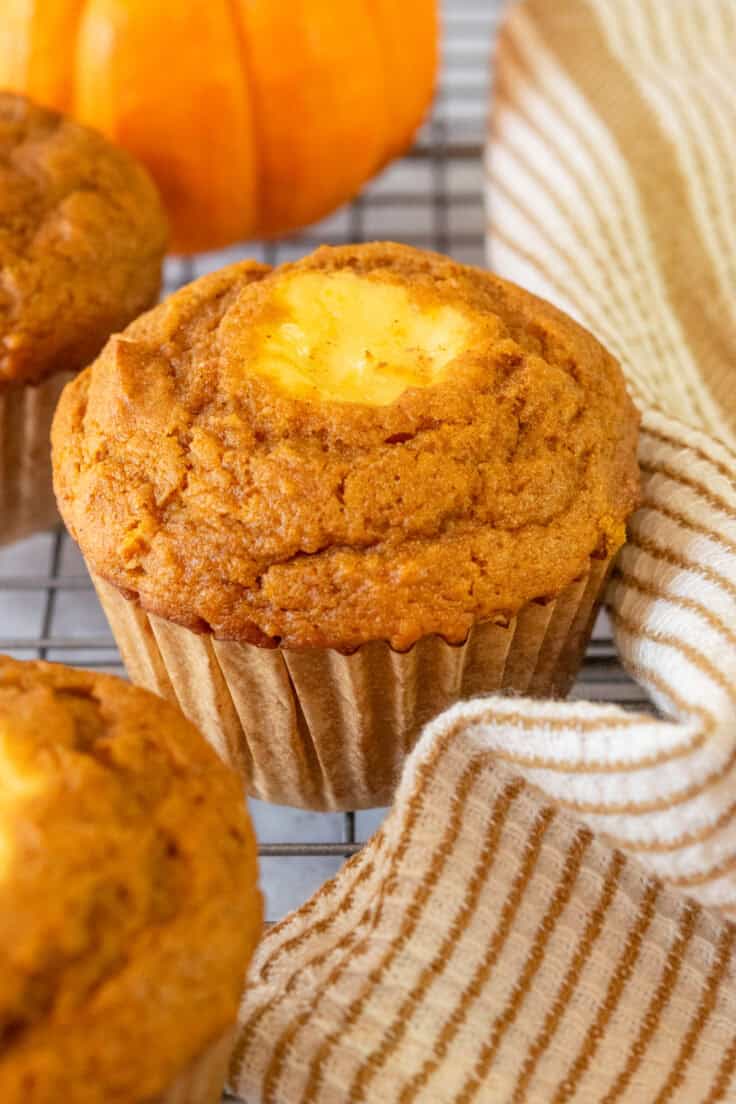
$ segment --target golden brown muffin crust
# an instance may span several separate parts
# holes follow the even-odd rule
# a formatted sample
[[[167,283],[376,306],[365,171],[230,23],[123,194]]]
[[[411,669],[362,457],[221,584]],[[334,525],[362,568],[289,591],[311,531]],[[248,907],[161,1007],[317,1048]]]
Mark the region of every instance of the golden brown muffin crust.
[[[155,187],[144,168],[97,133],[53,111],[38,107],[22,96],[0,92],[0,387],[13,382],[35,382],[57,371],[80,369],[96,355],[107,338],[156,301],[167,237],[166,221]]]
[[[0,657],[0,1100],[5,1104],[132,1104],[153,1099],[185,1065],[234,1021],[246,963],[260,930],[261,908],[256,879],[255,845],[238,782],[174,706],[114,678],[42,663],[21,663]]]
[[[553,307],[486,272],[404,246],[380,243],[319,250],[302,261],[275,269],[243,262],[199,280],[132,324],[63,394],[53,430],[55,485],[62,515],[94,570],[157,614],[221,638],[292,647],[329,646],[347,650],[379,638],[402,650],[430,632],[461,642],[474,620],[508,616],[530,600],[555,595],[585,570],[591,556],[607,554],[623,542],[625,520],[638,498],[637,419],[618,365],[593,337]],[[407,288],[419,306],[443,303],[468,314],[473,341],[436,384],[408,390],[386,405],[293,398],[273,381],[249,370],[253,330],[267,317],[279,286],[299,272],[346,272]]]

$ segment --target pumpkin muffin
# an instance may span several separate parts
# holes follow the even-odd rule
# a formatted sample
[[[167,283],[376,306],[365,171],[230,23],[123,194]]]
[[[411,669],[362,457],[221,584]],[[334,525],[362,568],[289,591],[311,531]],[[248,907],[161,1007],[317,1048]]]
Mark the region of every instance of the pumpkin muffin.
[[[17,95],[0,92],[0,442],[0,544],[14,540],[58,521],[51,481],[49,434],[53,410],[64,383],[98,353],[111,332],[121,328],[157,300],[167,231],[157,192],[144,168],[97,133]]]
[[[114,678],[43,663],[24,663],[0,657],[0,1101],[11,1104],[215,1104],[222,1089],[244,973],[261,928],[261,899],[257,887],[255,843],[237,778],[225,768],[192,725],[172,705]]]
[[[386,802],[421,724],[460,696],[503,689],[545,695],[566,691],[584,648],[603,581],[638,497],[637,418],[618,365],[593,337],[556,309],[488,273],[397,244],[321,248],[305,260],[273,269],[245,262],[200,279],[130,325],[63,393],[53,430],[56,491],[62,515],[86,558],[133,679],[178,700],[212,740],[243,769],[252,793],[279,801],[333,809]]]

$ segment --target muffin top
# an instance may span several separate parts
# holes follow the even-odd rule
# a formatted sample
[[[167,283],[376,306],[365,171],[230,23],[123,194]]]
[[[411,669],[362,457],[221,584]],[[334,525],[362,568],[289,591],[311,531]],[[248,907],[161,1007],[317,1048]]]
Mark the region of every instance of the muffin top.
[[[7,1104],[124,1104],[153,1099],[185,1065],[233,1022],[247,962],[260,930],[261,904],[256,885],[255,845],[238,781],[174,706],[114,678],[42,663],[21,663],[0,657],[0,1100]]]
[[[460,643],[475,619],[506,619],[529,600],[552,597],[586,570],[591,556],[606,557],[624,541],[625,520],[638,498],[637,418],[617,363],[592,336],[554,308],[491,274],[404,246],[379,243],[319,250],[308,258],[272,270],[252,262],[233,265],[187,286],[110,341],[96,362],[64,390],[53,430],[55,481],[61,512],[92,568],[155,614],[220,638],[296,648],[327,646],[347,651],[376,638],[404,650],[429,632]]]
[[[97,354],[107,338],[156,301],[167,237],[166,221],[155,187],[144,168],[97,133],[53,111],[41,108],[19,95],[0,93],[0,388],[12,382],[36,382],[59,370],[79,370]]]

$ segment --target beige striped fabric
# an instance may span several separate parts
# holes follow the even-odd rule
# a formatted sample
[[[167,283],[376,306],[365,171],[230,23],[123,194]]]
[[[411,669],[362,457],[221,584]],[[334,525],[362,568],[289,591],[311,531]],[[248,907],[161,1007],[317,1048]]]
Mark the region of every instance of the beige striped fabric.
[[[642,410],[643,498],[607,596],[622,661],[647,691],[660,715],[627,713],[617,706],[492,698],[460,704],[430,725],[408,764],[391,813],[377,837],[308,903],[269,932],[256,957],[233,1062],[233,1086],[248,1104],[335,1104],[479,1101],[518,1104],[703,1104],[736,1100],[736,925],[736,771],[736,0],[523,0],[509,8],[499,45],[487,167],[490,257],[494,268],[572,312],[619,354]]]

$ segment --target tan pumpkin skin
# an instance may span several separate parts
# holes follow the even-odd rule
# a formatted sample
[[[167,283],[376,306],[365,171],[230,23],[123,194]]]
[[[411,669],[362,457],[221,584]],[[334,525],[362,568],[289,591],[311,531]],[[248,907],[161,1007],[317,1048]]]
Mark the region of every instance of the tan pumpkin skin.
[[[99,129],[139,157],[153,173],[165,199],[174,229],[173,248],[185,252],[217,248],[241,239],[276,235],[319,219],[357,193],[364,182],[409,145],[432,97],[437,67],[438,23],[436,0],[206,0],[43,0],[4,0],[0,38],[0,85],[62,110]]]

